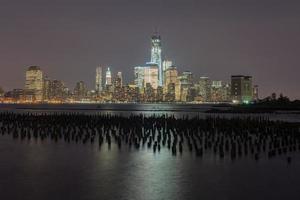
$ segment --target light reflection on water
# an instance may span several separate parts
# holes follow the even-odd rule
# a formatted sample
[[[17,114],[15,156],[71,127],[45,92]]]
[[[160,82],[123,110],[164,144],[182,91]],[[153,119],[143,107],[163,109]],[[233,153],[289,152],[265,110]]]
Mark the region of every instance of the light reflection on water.
[[[185,152],[181,155],[174,156],[165,148],[154,154],[152,149],[143,148],[139,150],[125,146],[120,150],[113,144],[109,150],[106,143],[99,149],[98,145],[84,144],[68,144],[61,141],[56,143],[52,141],[29,140],[14,140],[9,136],[0,136],[0,199],[43,199],[47,200],[60,199],[106,199],[151,200],[170,199],[174,200],[193,199],[299,199],[298,190],[300,183],[300,162],[299,155],[294,154],[292,163],[288,165],[284,156],[271,159],[262,159],[256,162],[253,158],[245,157],[232,161],[228,158],[221,159],[213,154],[205,154],[201,159],[192,154]],[[178,106],[179,111],[172,111],[170,107],[164,106],[162,111],[147,105],[131,111],[109,107],[105,110],[81,110],[76,112],[87,114],[104,114],[102,113],[129,115],[133,113],[150,115],[173,114],[178,117],[185,115],[193,116],[198,115],[204,117],[208,115],[203,112],[203,107],[198,109],[194,106],[182,107]],[[275,120],[300,121],[299,115],[291,114],[261,114]],[[25,112],[29,111],[37,113],[50,112],[57,112],[58,110],[51,111],[42,109],[26,110],[18,109],[13,112]],[[235,116],[250,116],[237,114],[223,114],[218,116],[230,117]],[[72,112],[75,110],[63,110],[62,112]]]
[[[288,165],[284,158],[280,157],[269,160],[263,159],[256,162],[251,158],[243,157],[233,162],[229,159],[220,159],[216,156],[208,154],[201,159],[185,151],[182,156],[172,156],[168,150],[163,148],[160,153],[154,153],[146,148],[138,150],[125,147],[120,150],[113,144],[109,150],[106,144],[99,149],[97,145],[85,144],[67,144],[61,141],[57,143],[50,141],[37,142],[15,141],[6,135],[0,138],[0,156],[2,160],[0,164],[0,189],[1,199],[104,199],[185,199],[298,199],[298,187],[300,183],[300,160],[298,155],[294,154],[292,164]]]

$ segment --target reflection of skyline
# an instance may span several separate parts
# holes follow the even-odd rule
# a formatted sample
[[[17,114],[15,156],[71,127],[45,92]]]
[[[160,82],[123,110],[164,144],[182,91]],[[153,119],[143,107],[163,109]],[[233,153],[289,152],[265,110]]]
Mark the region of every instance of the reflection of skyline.
[[[164,151],[153,156],[153,152],[148,150],[148,151],[144,153],[143,152],[141,156],[136,153],[132,154],[131,158],[133,163],[138,163],[133,167],[128,168],[128,178],[125,185],[128,185],[128,189],[132,195],[136,197],[136,199],[184,199],[183,195],[179,192],[182,187],[183,182],[182,181],[182,174],[180,170],[183,160],[179,158],[174,157],[170,159],[168,152]]]
[[[286,165],[281,165],[282,159],[280,158],[266,162],[257,163],[242,159],[235,163],[220,161],[213,161],[207,162],[203,159],[192,158],[186,154],[181,157],[170,157],[169,151],[163,151],[159,154],[154,155],[152,151],[141,150],[128,152],[124,147],[120,153],[117,147],[109,151],[105,148],[99,151],[96,146],[92,147],[81,145],[52,144],[43,150],[47,150],[46,155],[35,143],[30,147],[26,144],[22,145],[11,143],[5,143],[2,139],[0,143],[2,148],[14,149],[9,155],[4,151],[0,151],[0,156],[7,161],[0,164],[0,169],[2,189],[6,191],[2,196],[8,199],[14,197],[21,198],[19,193],[29,198],[58,199],[58,198],[73,199],[151,199],[155,200],[159,197],[178,200],[191,198],[195,199],[211,197],[222,198],[227,195],[237,199],[246,193],[254,199],[262,196],[255,184],[259,182],[261,186],[269,185],[263,196],[267,198],[274,195],[274,188],[279,188],[275,194],[289,193],[289,197],[296,195],[299,172],[296,162],[287,169]],[[274,176],[274,171],[280,174],[285,174],[285,176]],[[108,154],[113,159],[107,159]],[[37,153],[44,159],[38,158]],[[24,161],[25,155],[28,162]]]

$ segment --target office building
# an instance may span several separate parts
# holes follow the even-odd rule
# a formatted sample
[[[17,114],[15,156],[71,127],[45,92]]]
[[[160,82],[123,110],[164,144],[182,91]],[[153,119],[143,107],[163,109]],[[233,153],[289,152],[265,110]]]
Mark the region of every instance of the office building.
[[[139,88],[140,92],[143,89],[144,85],[144,67],[142,66],[138,66],[134,67],[134,82],[136,87]]]
[[[86,98],[87,94],[87,88],[84,82],[82,81],[78,81],[80,82],[77,82],[75,87],[74,90],[74,95],[76,100],[81,100],[85,98]]]
[[[157,89],[157,88],[159,85],[159,78],[158,80],[159,74],[158,65],[155,63],[148,63],[144,66],[139,66],[135,67],[135,85],[141,90],[145,88],[148,82],[150,84],[153,89]]]
[[[31,101],[36,101],[38,102],[43,101],[43,73],[39,66],[31,66],[27,69],[26,74],[25,91],[25,95],[29,98],[27,99]]]
[[[165,78],[164,87],[163,89],[165,97],[165,101],[166,101],[170,102],[175,101],[175,87],[178,76],[178,72],[176,67],[175,66],[171,66],[167,68],[164,74],[165,74]]]
[[[107,86],[111,86],[112,84],[112,75],[110,69],[110,67],[108,67],[106,73],[106,77],[105,81],[106,79],[105,85]]]
[[[158,80],[159,78],[158,84],[159,86],[163,86],[163,77],[162,60],[162,56],[161,41],[161,37],[157,34],[156,34],[152,36],[151,41],[152,46],[151,47],[151,61],[149,62],[157,64],[158,68]]]
[[[97,67],[96,70],[96,75],[95,88],[96,94],[99,95],[102,91],[103,87],[102,86],[102,67]]]
[[[157,88],[159,85],[159,66],[157,64],[153,63],[147,63],[144,67],[144,87],[146,87],[146,84],[149,83],[153,89],[157,89]]]
[[[205,102],[210,102],[211,100],[211,81],[209,77],[203,77],[205,76],[201,77],[200,77],[197,84],[195,84],[196,89],[197,93],[197,97],[198,96],[200,101]]]
[[[235,75],[231,76],[231,87],[232,101],[235,103],[248,103],[252,101],[253,100],[253,96],[252,77],[250,76],[238,75]]]

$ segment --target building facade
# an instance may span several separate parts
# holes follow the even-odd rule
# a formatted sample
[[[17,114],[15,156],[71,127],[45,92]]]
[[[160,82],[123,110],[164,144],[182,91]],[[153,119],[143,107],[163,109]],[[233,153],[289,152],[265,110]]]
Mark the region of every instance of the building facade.
[[[252,101],[253,100],[253,96],[252,77],[250,76],[238,75],[235,75],[231,76],[231,89],[232,101],[235,103],[248,103]]]
[[[156,90],[159,85],[159,66],[157,64],[153,63],[147,63],[147,64],[144,68],[144,86],[145,88],[148,82],[150,84],[152,88]]]
[[[96,70],[96,77],[95,86],[95,90],[98,96],[102,91],[103,87],[102,86],[102,67],[97,67]]]
[[[134,67],[134,82],[136,87],[140,89],[138,90],[142,90],[144,86],[144,67],[142,66],[138,66]]]
[[[151,41],[152,46],[151,47],[151,61],[149,62],[157,64],[158,68],[158,74],[159,86],[163,86],[163,77],[162,60],[162,54],[161,41],[161,37],[157,34],[156,34],[152,36]]]
[[[111,86],[112,84],[112,75],[110,69],[110,67],[108,67],[106,72],[106,76],[105,79],[106,77],[105,81],[106,79],[105,84],[107,86]]]
[[[197,93],[197,97],[198,96],[200,101],[205,102],[210,102],[211,100],[211,81],[209,77],[203,77],[205,76],[201,77],[200,77],[197,84],[195,85]]]
[[[76,100],[82,100],[87,97],[87,88],[86,84],[82,81],[78,81],[80,82],[77,82],[75,87],[74,90],[74,96]]]
[[[156,90],[159,85],[159,81],[158,76],[159,78],[159,72],[158,65],[155,63],[148,63],[144,66],[139,66],[135,67],[135,85],[141,90],[145,89],[148,82],[152,88]]]
[[[170,67],[173,65],[172,61],[168,60],[164,60],[162,64],[163,72],[164,72]]]
[[[37,102],[43,101],[43,73],[39,66],[31,66],[27,69],[26,73],[25,92],[26,97],[27,95],[28,100],[35,101],[39,101]]]

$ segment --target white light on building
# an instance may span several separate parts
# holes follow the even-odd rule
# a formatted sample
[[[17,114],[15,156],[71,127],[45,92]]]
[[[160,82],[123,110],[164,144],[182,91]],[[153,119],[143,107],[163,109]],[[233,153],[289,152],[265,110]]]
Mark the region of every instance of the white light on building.
[[[155,63],[157,64],[159,73],[158,74],[159,86],[163,86],[163,77],[162,60],[162,56],[161,41],[161,37],[158,35],[156,34],[152,36],[152,40],[151,57],[151,63]]]
[[[106,73],[106,80],[105,84],[108,85],[112,85],[112,77],[110,69],[110,67],[108,67]]]

